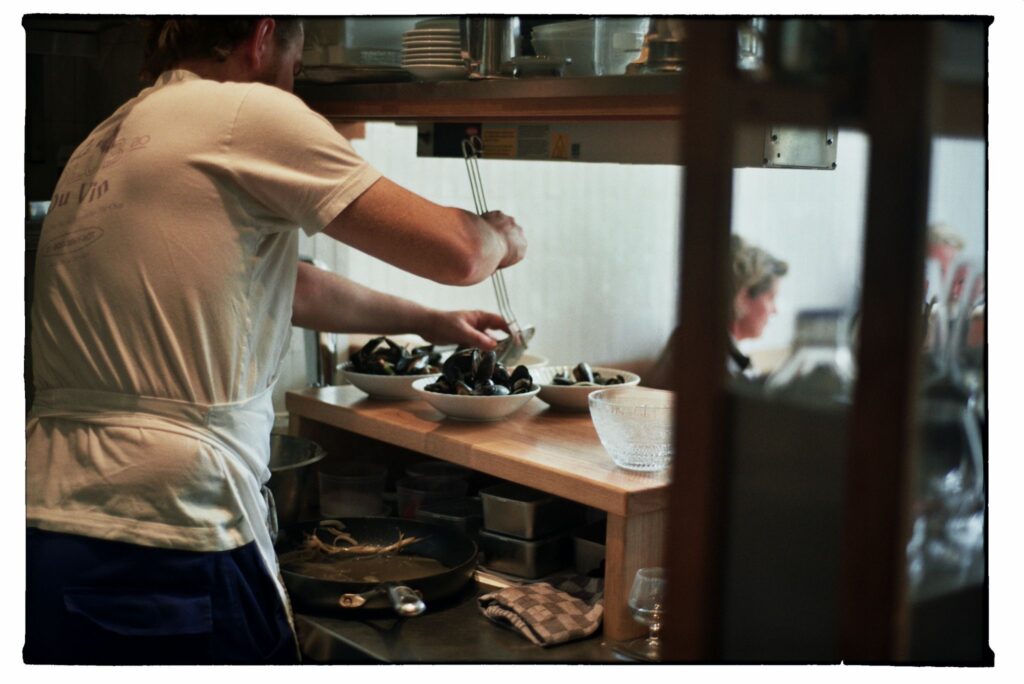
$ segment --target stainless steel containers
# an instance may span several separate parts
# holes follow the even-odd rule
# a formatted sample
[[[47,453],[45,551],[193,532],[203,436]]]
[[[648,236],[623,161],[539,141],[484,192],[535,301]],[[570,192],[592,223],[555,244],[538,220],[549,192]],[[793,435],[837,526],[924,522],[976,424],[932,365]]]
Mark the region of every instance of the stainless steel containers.
[[[485,565],[490,569],[529,579],[535,579],[565,568],[571,561],[571,546],[567,535],[561,534],[538,540],[523,540],[482,530],[479,534],[479,545],[485,556]]]
[[[532,540],[566,529],[579,520],[579,509],[571,502],[515,483],[505,483],[481,490],[480,494],[483,506],[484,526],[487,530],[520,538]]]
[[[582,511],[579,506],[569,501],[515,483],[504,483],[480,490],[484,529],[479,532],[479,544],[485,556],[484,565],[493,570],[525,578],[533,579],[553,573],[568,566],[572,560],[572,547],[567,530],[580,520]]]
[[[313,466],[324,458],[326,453],[318,444],[307,439],[272,433],[270,437],[271,455],[269,465],[271,476],[268,485],[273,495],[279,524],[283,525],[297,522],[315,515],[316,483]]]

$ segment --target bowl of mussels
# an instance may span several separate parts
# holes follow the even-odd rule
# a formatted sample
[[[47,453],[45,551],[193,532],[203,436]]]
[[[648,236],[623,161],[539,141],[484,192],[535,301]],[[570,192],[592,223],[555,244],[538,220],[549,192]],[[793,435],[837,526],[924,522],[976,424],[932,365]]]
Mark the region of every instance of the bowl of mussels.
[[[534,371],[535,381],[540,388],[539,398],[555,408],[574,411],[589,411],[589,395],[593,392],[609,386],[636,386],[640,381],[640,376],[627,371],[605,367],[593,367],[584,361],[574,366],[550,366]]]
[[[471,421],[490,421],[502,419],[515,412],[537,395],[539,388],[534,382],[530,369],[523,365],[518,365],[511,369],[498,362],[494,351],[484,352],[476,348],[459,349],[444,361],[440,377],[416,379],[412,386],[417,395],[445,415],[452,418]]]
[[[413,381],[430,376],[435,376],[441,372],[441,354],[431,345],[407,348],[386,337],[376,337],[367,342],[350,360],[340,366],[342,377],[356,387],[374,398],[383,399],[418,399],[418,394],[412,390]]]

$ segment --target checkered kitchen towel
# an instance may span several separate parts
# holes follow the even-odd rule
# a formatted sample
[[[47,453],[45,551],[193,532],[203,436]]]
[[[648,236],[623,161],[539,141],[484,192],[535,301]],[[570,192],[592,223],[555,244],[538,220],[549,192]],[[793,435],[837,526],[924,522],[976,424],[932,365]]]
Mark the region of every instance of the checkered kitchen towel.
[[[594,633],[600,625],[603,612],[603,602],[598,601],[593,605],[556,589],[546,582],[510,587],[479,597],[478,602],[483,613],[490,619],[518,631],[538,645],[547,647],[586,637]]]

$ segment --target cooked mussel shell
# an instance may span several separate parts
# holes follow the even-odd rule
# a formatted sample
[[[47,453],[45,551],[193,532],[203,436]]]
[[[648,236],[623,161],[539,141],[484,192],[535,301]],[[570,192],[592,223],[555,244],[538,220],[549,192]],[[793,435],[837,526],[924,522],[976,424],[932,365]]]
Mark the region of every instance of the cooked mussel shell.
[[[377,353],[383,353],[384,357],[393,364],[397,364],[402,357],[407,354],[406,350],[400,345],[385,336],[384,343],[386,347],[383,351]]]
[[[450,394],[452,393],[452,388],[442,376],[435,382],[425,385],[423,389],[427,391],[439,393]]]
[[[480,361],[480,354],[478,349],[474,348],[469,348],[457,351],[447,358],[443,366],[442,371],[446,377],[454,383],[459,380],[467,381],[472,381],[475,377],[476,371]]]
[[[510,378],[510,382],[514,389],[517,382],[523,379],[529,380],[532,384],[532,377],[527,367],[523,365],[519,365],[512,371]]]
[[[552,380],[552,384],[562,386],[570,386],[575,384],[575,380],[564,374],[556,374]]]
[[[366,361],[361,372],[379,375],[396,375],[395,366],[391,362],[384,358],[374,357]]]
[[[492,350],[479,355],[479,360],[474,375],[476,382],[481,383],[492,380],[492,375],[497,365],[497,357],[496,352]]]
[[[495,384],[504,386],[507,388],[511,388],[511,380],[510,375],[506,367],[497,362],[491,376],[491,379]]]
[[[408,350],[384,335],[370,340],[351,358],[351,369],[356,372],[381,375],[409,375],[424,374],[432,371],[437,372],[432,366],[433,344]]]
[[[531,391],[533,387],[531,379],[527,378],[521,378],[513,383],[511,394],[518,394]]]
[[[476,393],[481,396],[506,396],[512,393],[506,386],[490,382],[490,384],[481,386]]]
[[[425,352],[421,353],[414,352],[404,354],[395,365],[395,369],[398,374],[404,374],[408,375],[427,373],[428,361],[428,354]]]
[[[460,380],[455,383],[455,394],[463,396],[470,396],[474,395],[474,391],[472,387]]]
[[[594,373],[590,365],[585,362],[580,362],[573,370],[573,376],[577,382],[584,382],[593,383],[595,379]]]
[[[375,349],[384,341],[385,337],[381,336],[381,337],[372,338],[363,346],[357,354],[355,359],[359,362],[367,362],[373,358]]]

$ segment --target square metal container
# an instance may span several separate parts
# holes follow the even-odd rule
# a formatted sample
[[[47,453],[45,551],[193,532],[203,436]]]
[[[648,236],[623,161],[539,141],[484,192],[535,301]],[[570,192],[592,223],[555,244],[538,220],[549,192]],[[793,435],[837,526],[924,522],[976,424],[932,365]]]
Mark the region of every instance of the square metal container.
[[[559,534],[543,539],[528,541],[483,530],[479,531],[479,545],[484,554],[483,565],[495,571],[528,579],[534,579],[548,575],[567,567],[571,562],[572,547],[568,536]]]
[[[416,519],[441,525],[465,534],[475,540],[482,524],[482,506],[479,498],[466,498],[435,502],[425,504],[416,511]]]
[[[606,521],[602,520],[576,530],[573,536],[574,566],[576,572],[582,575],[588,575],[599,570],[605,558]]]
[[[539,539],[567,529],[581,520],[581,508],[574,503],[515,483],[503,483],[480,491],[483,508],[483,525],[486,530],[527,540]]]

